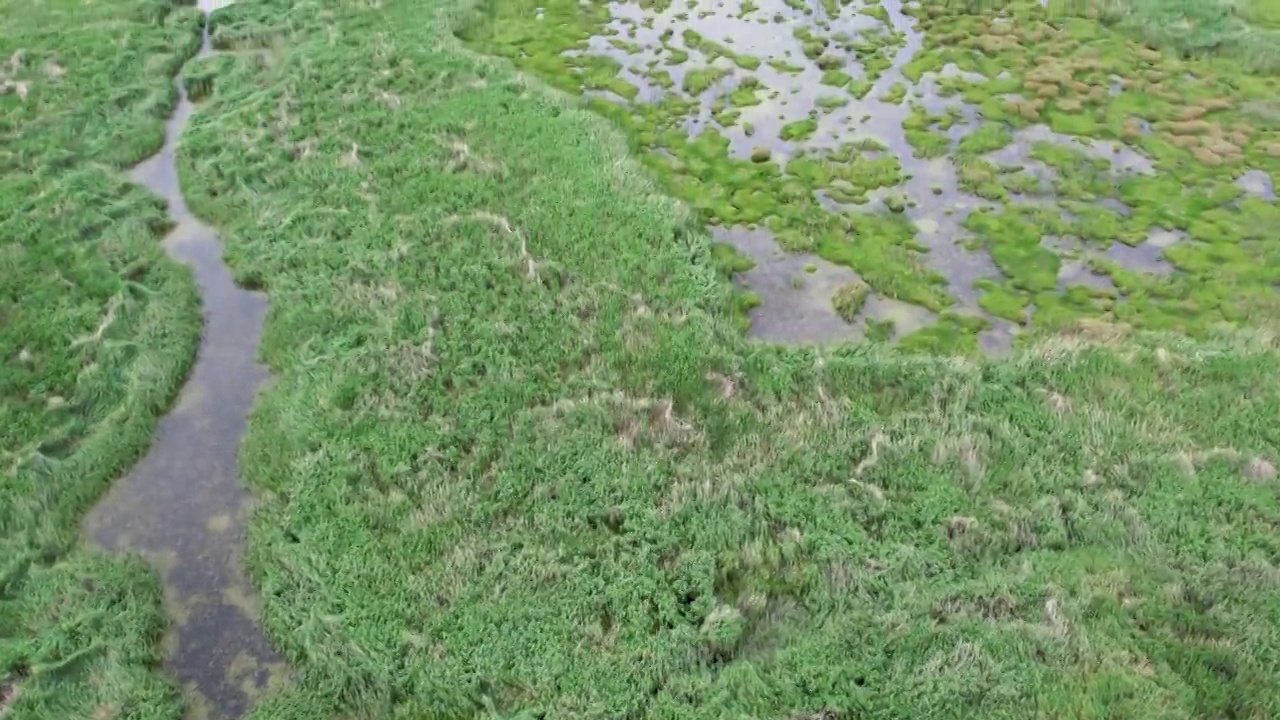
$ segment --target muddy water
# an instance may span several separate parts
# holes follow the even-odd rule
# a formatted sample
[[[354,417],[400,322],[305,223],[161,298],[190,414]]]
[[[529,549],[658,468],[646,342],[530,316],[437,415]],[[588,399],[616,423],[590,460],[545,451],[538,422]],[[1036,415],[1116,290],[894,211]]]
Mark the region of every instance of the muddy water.
[[[1012,143],[1000,150],[987,154],[987,158],[998,164],[1031,166],[1041,172],[1052,174],[1051,170],[1039,162],[1029,159],[1030,150],[1036,143],[1047,143],[1075,148],[1094,158],[1104,160],[1109,163],[1111,172],[1117,174],[1154,174],[1155,165],[1152,159],[1125,144],[1090,138],[1082,138],[1056,132],[1044,125],[1033,125],[1016,132]]]
[[[1072,285],[1076,285],[1118,296],[1118,291],[1114,282],[1109,276],[1095,269],[1092,261],[1103,260],[1115,263],[1127,269],[1163,277],[1172,274],[1176,268],[1164,255],[1164,249],[1186,239],[1182,232],[1174,231],[1156,230],[1143,242],[1133,246],[1115,241],[1105,248],[1084,243],[1075,238],[1061,238],[1047,235],[1042,241],[1043,246],[1054,251],[1063,258],[1058,275],[1058,286],[1061,291]]]
[[[261,692],[285,681],[288,673],[261,631],[255,594],[242,569],[243,534],[252,499],[237,477],[237,449],[258,389],[268,378],[266,370],[254,361],[266,309],[266,296],[238,288],[222,259],[222,247],[214,231],[192,216],[181,197],[175,161],[175,147],[194,107],[180,86],[180,103],[166,127],[166,140],[161,152],[132,169],[131,177],[165,199],[175,226],[163,243],[172,257],[191,266],[203,297],[204,331],[195,366],[173,410],[159,423],[153,447],[136,468],[117,483],[85,520],[86,541],[110,552],[137,552],[153,563],[162,574],[171,625],[166,641],[167,667],[186,690],[191,719],[230,719],[242,716]],[[206,32],[200,56],[211,52]]]
[[[750,13],[738,2],[698,2],[691,8],[680,1],[659,12],[635,2],[611,2],[613,38],[597,36],[589,44],[589,52],[614,58],[624,65],[621,77],[639,88],[638,102],[656,101],[667,91],[644,80],[644,68],[661,61],[663,43],[688,51],[692,66],[706,64],[702,53],[682,43],[682,34],[688,29],[737,53],[801,68],[798,73],[784,72],[766,63],[751,72],[743,71],[723,56],[710,64],[731,71],[726,78],[702,95],[684,127],[693,135],[712,127],[729,139],[731,153],[747,159],[757,147],[767,147],[781,164],[802,150],[836,147],[852,140],[875,139],[900,160],[907,182],[893,190],[915,201],[904,211],[922,230],[917,237],[929,250],[926,261],[947,275],[950,291],[966,309],[977,308],[976,280],[1000,277],[986,253],[965,250],[960,226],[969,211],[983,203],[959,190],[955,170],[946,158],[916,159],[901,127],[912,110],[906,102],[887,103],[884,98],[903,80],[902,69],[920,48],[922,37],[898,0],[883,0],[889,23],[850,10],[824,19],[831,33],[873,37],[897,46],[889,69],[878,76],[863,98],[819,82],[824,71],[806,56],[792,29],[816,21],[780,0],[761,0]],[[715,236],[756,260],[756,268],[741,279],[762,298],[763,306],[753,314],[754,336],[771,341],[831,342],[863,335],[862,316],[851,328],[830,309],[830,293],[856,275],[811,256],[760,261],[758,231],[718,228]],[[742,108],[739,122],[724,127],[713,119],[713,104],[747,75],[754,76],[768,93],[763,103]],[[897,336],[936,320],[928,310],[873,296],[862,313],[866,320],[895,322]],[[956,105],[972,123],[977,111],[938,97],[930,75],[918,88],[921,103],[935,113]],[[813,136],[800,142],[781,139],[784,125],[817,115],[818,127]],[[842,206],[819,194],[828,209],[843,212],[882,212],[887,191],[876,191],[866,206]],[[981,341],[994,350],[1008,344],[1013,332],[1008,321],[988,317],[994,328]],[[813,264],[819,268],[798,293],[791,278],[798,268]],[[825,95],[846,97],[845,106],[822,112],[818,100]],[[681,87],[687,66],[669,67],[675,87]],[[824,16],[819,3],[813,3],[816,15]],[[626,37],[626,43],[613,44],[615,37]]]

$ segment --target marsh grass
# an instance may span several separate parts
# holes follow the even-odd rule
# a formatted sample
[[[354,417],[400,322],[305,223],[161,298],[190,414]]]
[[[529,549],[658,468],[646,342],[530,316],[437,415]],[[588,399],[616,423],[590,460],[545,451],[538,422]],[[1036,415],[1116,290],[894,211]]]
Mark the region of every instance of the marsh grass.
[[[623,718],[1103,718],[1273,717],[1280,713],[1279,489],[1280,348],[1270,334],[1217,330],[1196,342],[1095,321],[1076,324],[1001,363],[895,354],[873,347],[783,350],[746,344],[735,322],[743,299],[723,277],[746,261],[709,243],[689,213],[662,195],[609,124],[495,62],[462,50],[451,35],[466,3],[271,1],[239,4],[214,14],[218,57],[188,70],[205,100],[179,150],[191,208],[218,225],[240,279],[267,288],[272,302],[262,353],[278,376],[254,416],[242,468],[260,494],[248,559],[263,596],[266,629],[303,675],[297,687],[263,702],[254,717]],[[5,475],[0,514],[0,710],[10,718],[176,718],[176,692],[149,671],[161,626],[158,583],[140,564],[71,551],[78,514],[137,455],[188,366],[198,331],[194,287],[159,250],[164,209],[113,171],[153,151],[173,96],[167,80],[194,46],[194,14],[151,3],[7,4],[0,56],[25,51],[4,77],[0,344]],[[956,314],[914,338],[917,347],[952,348],[972,318]]]
[[[1275,73],[1280,70],[1280,4],[1274,0],[1107,0],[1100,4],[1100,19],[1134,34],[1152,47],[1168,49],[1185,57],[1216,55],[1239,61],[1249,72]]]
[[[746,344],[734,324],[734,296],[721,271],[742,261],[709,243],[687,212],[663,196],[607,121],[456,44],[449,23],[467,8],[384,0],[380,3],[265,2],[232,6],[214,17],[287,49],[267,66],[233,44],[181,146],[180,166],[191,207],[217,224],[237,272],[265,286],[272,303],[261,352],[277,377],[253,416],[242,468],[263,499],[252,525],[248,561],[262,592],[266,630],[303,676],[297,687],[258,706],[254,718],[421,717],[455,718],[1270,717],[1280,712],[1277,432],[1280,350],[1271,336],[1224,331],[1198,342],[1086,322],[999,363],[893,354],[876,347],[786,350]],[[957,314],[918,341],[949,347],[970,319]]]
[[[152,672],[163,627],[159,583],[147,566],[133,559],[111,559],[75,549],[79,519],[112,479],[126,471],[148,445],[155,421],[176,392],[192,359],[200,324],[194,286],[188,273],[166,258],[158,241],[167,227],[163,202],[125,180],[120,170],[160,148],[164,121],[177,99],[169,79],[198,42],[198,12],[151,1],[7,3],[0,28],[0,73],[11,92],[0,94],[0,354],[0,689],[0,713],[7,719],[99,718],[176,718],[182,712],[175,688]]]

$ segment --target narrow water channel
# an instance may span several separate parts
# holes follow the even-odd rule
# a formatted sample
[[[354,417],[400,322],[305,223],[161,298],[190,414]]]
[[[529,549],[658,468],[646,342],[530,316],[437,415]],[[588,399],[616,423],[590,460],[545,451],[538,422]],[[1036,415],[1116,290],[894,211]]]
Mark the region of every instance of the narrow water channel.
[[[241,717],[261,692],[285,681],[288,671],[262,633],[255,593],[242,568],[244,531],[253,499],[239,479],[236,458],[250,408],[269,373],[255,359],[266,308],[266,296],[239,288],[222,259],[222,246],[214,230],[192,216],[181,195],[175,159],[176,146],[194,108],[178,75],[179,103],[167,126],[163,150],[132,169],[131,177],[165,199],[175,226],[163,241],[168,254],[192,268],[202,296],[204,327],[196,364],[174,408],[160,422],[150,451],[133,471],[118,482],[86,518],[84,533],[89,544],[108,551],[139,553],[155,565],[163,577],[170,629],[166,642],[167,669],[182,685],[194,720],[228,720]],[[207,25],[198,57],[211,53]]]

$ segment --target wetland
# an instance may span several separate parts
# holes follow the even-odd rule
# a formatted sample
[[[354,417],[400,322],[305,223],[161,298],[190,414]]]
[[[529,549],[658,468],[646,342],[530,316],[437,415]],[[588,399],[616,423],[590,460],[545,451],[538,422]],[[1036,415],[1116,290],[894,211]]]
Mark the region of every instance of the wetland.
[[[237,456],[250,409],[268,373],[255,360],[266,307],[265,295],[238,287],[221,259],[222,247],[213,229],[193,217],[182,196],[176,161],[177,144],[195,108],[185,79],[179,74],[177,104],[165,127],[165,141],[159,152],[130,170],[131,178],[165,200],[172,227],[161,242],[171,257],[191,267],[199,292],[205,322],[196,360],[176,402],[157,426],[152,447],[129,474],[119,480],[85,518],[84,535],[89,543],[105,551],[134,553],[146,558],[161,572],[166,610],[172,621],[165,641],[166,667],[183,687],[190,717],[199,720],[231,720],[242,717],[261,693],[286,681],[288,671],[261,631],[259,601],[243,570],[243,536],[253,499],[238,479]],[[189,63],[215,57],[206,23],[202,27],[200,47]],[[206,14],[217,6],[199,7]]]
[[[1280,217],[1271,183],[1280,166],[1276,134],[1250,107],[1269,102],[1278,89],[1274,76],[1239,76],[1229,64],[1186,61],[1142,46],[1125,33],[1099,32],[1100,20],[1064,3],[996,3],[993,12],[971,15],[947,5],[831,0],[659,0],[590,4],[529,1],[496,4],[462,34],[472,46],[510,59],[567,91],[584,94],[590,107],[618,122],[668,190],[697,210],[723,244],[743,254],[763,230],[787,253],[807,253],[850,270],[849,283],[933,318],[885,333],[878,324],[897,322],[872,310],[855,317],[852,330],[827,321],[833,310],[814,310],[814,291],[751,283],[760,272],[739,277],[747,297],[740,308],[766,329],[773,313],[814,325],[791,336],[828,342],[866,334],[898,338],[909,346],[952,352],[997,351],[1031,328],[1056,331],[1088,318],[1202,335],[1214,323],[1275,314],[1274,249],[1265,230]],[[833,302],[840,287],[824,290]]]
[[[1273,2],[919,3],[849,1],[255,0],[208,8],[157,0],[0,0],[0,691],[2,720],[450,718],[524,720],[555,718],[850,720],[854,718],[1258,718],[1280,716],[1280,342],[1274,301],[1280,7]]]
[[[44,438],[13,453],[9,494],[21,503],[23,483],[48,484],[53,477],[111,471],[114,452],[125,458],[152,431],[145,425],[167,406],[174,381],[185,379],[181,395],[157,427],[149,452],[84,517],[85,564],[114,567],[103,551],[129,554],[123,565],[141,573],[136,559],[143,558],[157,573],[168,621],[159,655],[120,647],[110,632],[82,637],[90,645],[76,649],[77,628],[96,628],[104,609],[91,607],[96,597],[156,586],[91,591],[54,616],[52,626],[71,636],[52,645],[16,646],[11,651],[25,702],[16,707],[38,714],[59,707],[59,674],[88,672],[97,680],[88,696],[121,692],[110,671],[148,672],[158,658],[182,690],[187,717],[201,720],[240,718],[268,685],[279,685],[287,672],[259,628],[257,596],[244,574],[241,544],[252,501],[238,479],[237,454],[249,410],[266,372],[254,360],[265,309],[265,296],[237,288],[221,259],[221,246],[213,229],[193,217],[182,198],[176,160],[178,141],[195,108],[183,80],[173,81],[174,70],[193,55],[195,60],[214,56],[203,16],[224,3],[194,8],[160,5],[129,30],[140,35],[154,78],[170,85],[144,85],[152,107],[131,119],[160,134],[128,155],[100,158],[119,165],[145,152],[151,155],[127,171],[128,179],[161,199],[131,225],[129,200],[116,199],[107,219],[95,221],[92,175],[70,186],[71,194],[57,200],[58,175],[41,166],[35,174],[54,188],[27,197],[19,216],[39,217],[42,198],[79,213],[89,225],[81,231],[83,259],[71,259],[57,234],[8,249],[25,248],[26,270],[60,274],[65,288],[86,285],[87,294],[115,285],[91,331],[74,336],[67,347],[55,346],[69,316],[55,311],[46,317],[54,346],[41,348],[31,335],[17,356],[38,375],[42,362],[77,370],[72,382],[49,375],[25,391],[27,402],[45,396],[44,416],[56,423]],[[8,67],[25,89],[17,99],[26,103],[34,90],[45,103],[33,124],[65,122],[57,93],[82,89],[64,86],[70,55],[57,39],[50,46],[18,49]],[[69,526],[41,540],[42,556],[22,551],[21,505],[8,505],[4,523],[20,550],[10,558],[10,593],[43,593],[54,608],[69,601],[53,597],[38,578],[51,572],[42,564],[56,558]],[[180,297],[160,282],[166,272],[185,277],[153,252],[159,247],[191,271],[204,320],[190,316],[194,296]],[[130,709],[137,697],[116,697],[83,714],[99,718],[140,711],[162,715],[174,710],[173,688],[144,708]],[[61,526],[87,497],[53,482],[49,489],[66,497],[25,508]],[[142,599],[140,608],[123,607],[125,622],[145,621],[131,642],[150,643],[159,625]],[[125,263],[124,276],[113,283],[110,265],[82,275],[91,259]],[[38,293],[18,314],[19,322],[41,322],[38,299],[54,299]],[[201,336],[193,366],[186,358],[193,326]],[[74,292],[65,312],[85,323],[95,314],[76,309]],[[155,390],[133,390],[135,382],[154,383]],[[45,147],[45,151],[74,153],[76,147]],[[147,196],[134,190],[122,196],[137,201]],[[124,384],[123,396],[104,389]],[[77,706],[85,698],[71,697],[66,708]],[[130,186],[115,178],[116,193]],[[86,591],[100,581],[84,577]],[[7,159],[17,165],[24,159],[11,153]]]

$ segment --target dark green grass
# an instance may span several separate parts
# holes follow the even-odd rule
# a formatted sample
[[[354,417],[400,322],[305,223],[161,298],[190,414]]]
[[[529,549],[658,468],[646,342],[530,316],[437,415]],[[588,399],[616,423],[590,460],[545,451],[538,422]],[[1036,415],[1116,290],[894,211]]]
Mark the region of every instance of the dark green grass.
[[[263,500],[251,528],[249,563],[263,594],[266,629],[304,676],[297,687],[257,708],[256,718],[1105,718],[1271,717],[1280,712],[1280,586],[1275,418],[1280,411],[1280,357],[1270,337],[1229,334],[1198,344],[1094,324],[997,364],[901,356],[866,348],[784,351],[747,345],[733,326],[732,292],[718,275],[711,245],[627,158],[626,147],[602,120],[459,48],[448,32],[465,7],[386,0],[375,4],[258,3],[233,6],[218,17],[254,36],[277,34],[279,51],[265,54],[228,43],[233,63],[217,72],[209,102],[191,122],[180,159],[191,206],[219,225],[238,274],[266,287],[272,302],[262,351],[277,377],[252,419],[242,466]]]
[[[106,558],[75,549],[80,516],[115,477],[126,471],[147,446],[156,419],[174,395],[192,359],[199,328],[195,289],[188,273],[165,258],[158,240],[166,228],[164,203],[125,181],[119,170],[160,148],[164,120],[176,100],[169,78],[198,42],[198,14],[147,1],[49,2],[6,2],[0,5],[0,70],[11,91],[0,96],[0,409],[0,683],[5,720],[69,718],[174,718],[181,710],[174,687],[151,672],[163,623],[158,579],[139,561]]]

